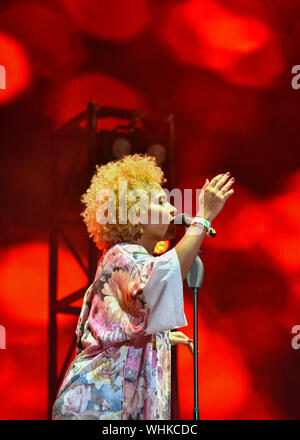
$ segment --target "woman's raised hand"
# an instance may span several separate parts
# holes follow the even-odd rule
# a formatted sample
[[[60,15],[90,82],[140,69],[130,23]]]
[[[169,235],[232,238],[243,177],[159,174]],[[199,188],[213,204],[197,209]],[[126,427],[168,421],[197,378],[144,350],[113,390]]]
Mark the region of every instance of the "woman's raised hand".
[[[206,181],[199,196],[199,210],[197,216],[203,217],[211,222],[220,212],[223,208],[226,201],[234,192],[234,190],[230,188],[234,182],[234,178],[229,179],[230,173],[220,174],[214,177],[210,182],[206,178]]]

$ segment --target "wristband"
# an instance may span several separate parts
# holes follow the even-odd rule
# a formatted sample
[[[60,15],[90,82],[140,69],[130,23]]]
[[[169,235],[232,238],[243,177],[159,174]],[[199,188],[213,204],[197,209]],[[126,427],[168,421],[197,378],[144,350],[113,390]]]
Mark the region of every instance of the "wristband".
[[[211,222],[208,221],[208,220],[201,217],[197,217],[197,216],[193,218],[191,224],[202,224],[207,230],[208,231],[210,230],[211,226]]]

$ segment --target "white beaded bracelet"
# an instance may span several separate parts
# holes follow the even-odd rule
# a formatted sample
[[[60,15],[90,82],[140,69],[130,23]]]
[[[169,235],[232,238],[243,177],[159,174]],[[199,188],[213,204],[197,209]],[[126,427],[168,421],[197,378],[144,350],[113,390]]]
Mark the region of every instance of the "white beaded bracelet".
[[[198,217],[193,217],[193,220],[191,221],[191,225],[196,225],[196,226],[200,225],[205,227],[206,229],[206,235],[209,235],[209,233],[211,225],[210,221],[205,219],[206,218]]]

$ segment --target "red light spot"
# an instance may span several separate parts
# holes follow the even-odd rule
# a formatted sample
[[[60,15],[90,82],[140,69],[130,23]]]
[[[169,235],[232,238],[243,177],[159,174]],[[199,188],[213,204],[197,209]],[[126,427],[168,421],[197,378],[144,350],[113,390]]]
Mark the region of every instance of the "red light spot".
[[[14,316],[16,320],[29,321],[33,324],[38,324],[45,323],[48,318],[48,247],[47,243],[39,243],[37,242],[13,246],[5,250],[1,256],[0,276],[2,291],[7,293],[1,297],[0,308],[10,316]],[[57,298],[60,299],[81,287],[84,287],[87,281],[86,277],[69,251],[60,248],[59,253],[58,288],[58,294]],[[63,321],[68,319],[63,315],[61,317]]]
[[[18,417],[22,419],[45,419],[47,407],[47,353],[48,297],[48,276],[49,252],[47,242],[33,242],[2,249],[0,257],[0,276],[2,293],[0,302],[1,318],[0,324],[6,327],[6,350],[0,350],[0,360],[1,368],[0,383],[1,397],[5,396],[0,405],[2,419],[12,419],[16,418],[15,410],[18,406]],[[60,269],[58,275],[59,294],[58,299],[86,284],[86,277],[69,251],[62,248],[59,253]],[[75,331],[78,317],[60,314],[57,316],[58,328],[58,371],[60,372]],[[74,359],[74,351],[70,359]]]
[[[1,74],[6,76],[1,81],[5,88],[0,90],[0,104],[6,103],[21,94],[29,85],[31,74],[31,70],[27,55],[24,49],[17,41],[7,34],[0,33],[0,65],[4,67]]]
[[[264,201],[256,200],[253,195],[240,185],[231,202],[231,212],[225,211],[222,217],[222,226],[227,230],[229,235],[220,235],[217,241],[208,243],[208,246],[239,250],[249,250],[258,245],[278,264],[278,269],[287,273],[292,276],[296,275],[300,268],[299,256],[300,248],[300,217],[299,196],[300,172],[295,172],[294,175],[289,176],[283,188],[282,192],[269,199]],[[259,218],[259,222],[253,222],[253,218]]]
[[[179,61],[208,68],[217,72],[231,82],[256,87],[269,86],[282,70],[282,57],[274,36],[270,29],[262,22],[252,17],[240,16],[212,1],[206,0],[201,1],[191,0],[176,5],[172,8],[166,21],[163,37],[174,55]]]
[[[48,111],[57,126],[64,124],[70,119],[86,109],[89,102],[94,101],[100,106],[108,106],[124,108],[140,108],[145,109],[145,104],[139,94],[125,85],[110,77],[99,73],[88,73],[74,78],[66,82],[59,86],[55,85],[49,98],[48,103]],[[111,124],[106,119],[101,119],[101,128],[113,128],[116,124]]]
[[[108,106],[133,109],[138,108],[146,109],[146,105],[139,94],[125,85],[110,77],[99,73],[89,73],[76,77],[59,86],[55,85],[48,100],[48,112],[54,121],[57,127],[65,123],[70,119],[86,109],[89,102],[95,102],[100,106]],[[115,121],[105,119],[101,119],[101,128],[111,128],[115,126]]]
[[[80,39],[74,37],[74,33],[77,29],[64,14],[50,9],[40,4],[29,2],[22,4],[14,4],[5,10],[1,15],[1,23],[8,29],[13,29],[16,36],[32,53],[32,62],[34,71],[40,75],[55,78],[63,72],[64,74],[73,69],[83,62],[85,58],[85,53]]]

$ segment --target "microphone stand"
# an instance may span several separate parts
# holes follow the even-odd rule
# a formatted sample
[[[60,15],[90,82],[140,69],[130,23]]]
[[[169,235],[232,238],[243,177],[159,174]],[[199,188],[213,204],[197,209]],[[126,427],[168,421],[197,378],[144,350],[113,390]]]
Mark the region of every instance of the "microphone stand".
[[[186,277],[187,282],[188,286],[192,289],[193,293],[193,325],[194,347],[194,351],[193,355],[194,359],[194,397],[193,420],[199,420],[199,409],[198,386],[198,289],[202,286],[204,270],[203,264],[200,258],[201,250],[198,250],[197,255]],[[174,217],[174,223],[186,229],[192,223],[193,219],[190,215],[182,213]],[[216,231],[211,226],[207,232],[207,235],[214,237],[216,236]]]
[[[192,266],[189,271],[186,277],[187,282],[188,286],[192,289],[193,293],[193,327],[194,347],[194,351],[193,355],[194,359],[194,401],[193,416],[193,420],[199,420],[199,407],[198,384],[198,291],[201,286],[203,281],[204,267],[200,257],[201,250],[198,250],[198,255],[196,256]]]

